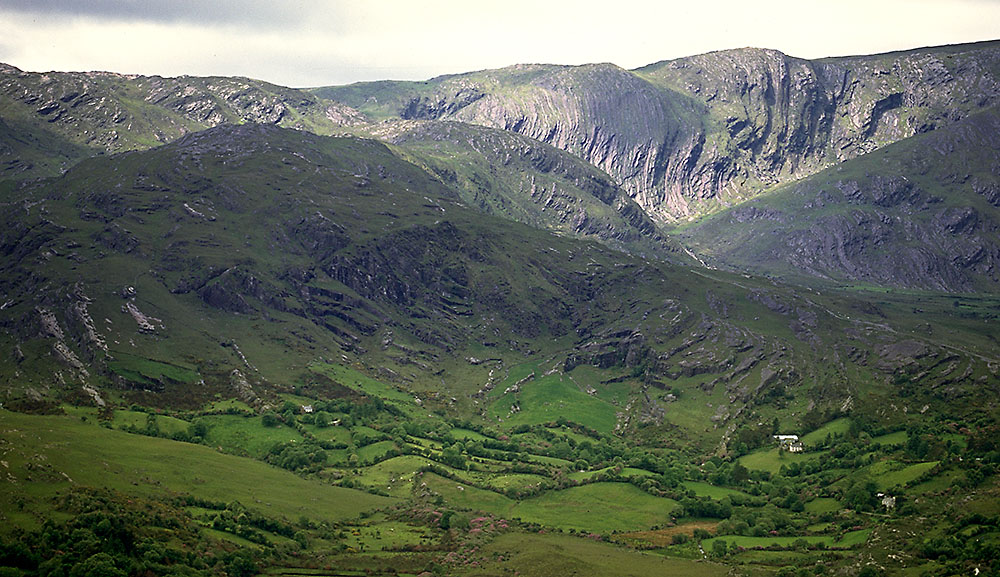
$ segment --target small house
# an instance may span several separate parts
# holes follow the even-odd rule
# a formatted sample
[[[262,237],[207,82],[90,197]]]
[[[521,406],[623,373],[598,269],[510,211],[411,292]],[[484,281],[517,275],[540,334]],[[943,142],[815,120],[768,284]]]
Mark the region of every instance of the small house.
[[[779,446],[779,450],[784,450],[793,453],[804,452],[804,446],[797,435],[774,435],[773,438],[778,441]]]

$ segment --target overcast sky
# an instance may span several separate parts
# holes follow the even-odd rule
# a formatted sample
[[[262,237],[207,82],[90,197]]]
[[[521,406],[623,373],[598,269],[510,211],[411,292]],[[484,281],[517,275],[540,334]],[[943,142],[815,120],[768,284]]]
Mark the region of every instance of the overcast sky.
[[[716,50],[751,46],[777,49],[793,56],[809,58],[872,53],[934,45],[1000,39],[1000,0],[692,0],[688,1],[578,0],[407,0],[0,0],[0,61],[34,72],[102,70],[151,75],[243,75],[294,87],[330,85],[377,79],[425,79],[438,75],[527,63],[581,64],[591,62],[612,62],[626,68]]]

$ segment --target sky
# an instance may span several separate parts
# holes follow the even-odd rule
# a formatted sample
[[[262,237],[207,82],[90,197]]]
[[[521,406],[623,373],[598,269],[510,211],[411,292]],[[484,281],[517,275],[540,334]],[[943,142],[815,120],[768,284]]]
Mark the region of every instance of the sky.
[[[161,76],[198,75],[248,76],[291,87],[313,87],[383,79],[412,80],[523,63],[579,64],[609,61],[625,68],[718,50],[751,46],[776,49],[801,58],[868,54],[928,46],[1000,39],[1000,0],[693,0],[689,1],[581,0],[351,0],[0,0],[0,61],[28,71],[102,71]]]

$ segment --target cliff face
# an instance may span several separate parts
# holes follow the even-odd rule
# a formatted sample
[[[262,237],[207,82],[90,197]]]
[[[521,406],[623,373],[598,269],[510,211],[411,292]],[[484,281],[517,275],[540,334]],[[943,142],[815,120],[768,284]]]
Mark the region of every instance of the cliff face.
[[[437,79],[419,87],[401,86],[413,94],[396,113],[406,118],[459,120],[518,132],[578,155],[612,175],[656,221],[669,222],[710,213],[753,196],[771,186],[813,174],[826,167],[936,127],[945,126],[1000,101],[1000,44],[988,43],[873,56],[810,61],[792,58],[773,50],[745,49],[719,52],[654,64],[631,72],[606,64],[575,67],[523,66]],[[337,90],[323,92],[336,100]]]
[[[597,64],[577,67],[523,66],[451,78],[441,83],[433,95],[415,96],[401,112],[404,117],[448,119],[493,127],[525,135],[574,154],[609,173],[654,218],[665,221],[674,210],[682,210],[683,203],[679,197],[666,202],[654,193],[663,167],[681,163],[686,152],[699,144],[689,139],[697,132],[699,110],[694,101],[658,88],[629,72],[610,64]]]
[[[566,236],[596,239],[629,252],[664,255],[676,251],[668,239],[660,235],[651,219],[607,174],[569,153],[518,134],[466,123],[443,121],[402,121],[380,125],[374,135],[389,142],[457,191],[466,203],[486,213],[511,219]]]
[[[948,126],[886,147],[864,157],[851,160],[761,198],[755,199],[688,229],[684,234],[694,250],[715,258],[717,263],[748,270],[808,275],[845,281],[959,292],[983,290],[993,292],[1000,281],[1000,129],[1000,111],[994,108]]]

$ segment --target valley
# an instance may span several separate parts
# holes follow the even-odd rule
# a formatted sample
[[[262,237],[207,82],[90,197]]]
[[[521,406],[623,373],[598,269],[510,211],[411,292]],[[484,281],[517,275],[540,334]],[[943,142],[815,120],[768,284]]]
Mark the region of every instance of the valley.
[[[692,575],[989,575],[1000,571],[1000,456],[997,394],[1000,387],[997,117],[997,44],[985,43],[809,62],[766,50],[729,51],[658,63],[632,71],[605,64],[570,67],[524,65],[413,82],[383,82],[301,90],[243,78],[164,78],[95,73],[27,73],[5,65],[0,73],[0,465],[0,575]]]

